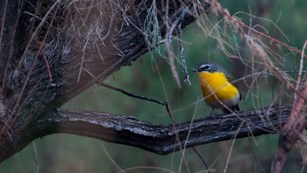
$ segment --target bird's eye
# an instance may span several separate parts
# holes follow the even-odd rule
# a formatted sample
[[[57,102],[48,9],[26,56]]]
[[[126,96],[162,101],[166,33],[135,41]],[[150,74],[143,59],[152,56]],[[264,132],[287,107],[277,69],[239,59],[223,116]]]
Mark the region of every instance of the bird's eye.
[[[207,65],[203,67],[204,72],[205,71],[209,71],[210,69],[210,67],[211,66]]]

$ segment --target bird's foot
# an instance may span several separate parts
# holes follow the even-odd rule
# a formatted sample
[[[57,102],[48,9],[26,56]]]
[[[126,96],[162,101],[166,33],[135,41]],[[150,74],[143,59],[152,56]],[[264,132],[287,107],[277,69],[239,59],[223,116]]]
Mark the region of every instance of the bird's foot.
[[[215,119],[216,118],[218,114],[216,113],[212,113],[214,112],[210,113],[210,117],[213,119]]]

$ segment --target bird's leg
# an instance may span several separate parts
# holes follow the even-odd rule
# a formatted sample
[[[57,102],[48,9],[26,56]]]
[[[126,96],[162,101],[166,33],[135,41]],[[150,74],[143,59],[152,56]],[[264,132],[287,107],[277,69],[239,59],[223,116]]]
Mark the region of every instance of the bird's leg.
[[[213,107],[211,113],[210,112],[210,117],[215,118],[216,114],[214,113],[215,107]]]

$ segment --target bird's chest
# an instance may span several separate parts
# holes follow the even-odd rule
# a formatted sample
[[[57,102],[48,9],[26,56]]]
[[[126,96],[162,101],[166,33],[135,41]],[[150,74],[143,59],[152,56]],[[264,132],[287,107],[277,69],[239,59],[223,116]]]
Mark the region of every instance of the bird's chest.
[[[216,101],[217,99],[223,101],[232,99],[238,95],[238,91],[236,87],[231,84],[223,73],[219,72],[210,73],[206,72],[201,72],[199,75],[202,91],[206,101]]]

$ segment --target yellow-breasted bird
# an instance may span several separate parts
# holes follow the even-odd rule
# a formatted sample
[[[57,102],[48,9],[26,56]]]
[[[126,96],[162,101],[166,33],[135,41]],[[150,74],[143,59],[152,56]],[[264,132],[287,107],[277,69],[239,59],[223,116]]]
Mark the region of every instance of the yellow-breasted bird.
[[[199,78],[202,91],[206,104],[213,108],[211,112],[211,115],[215,109],[221,109],[225,113],[230,113],[234,111],[240,111],[238,102],[242,99],[242,97],[238,88],[237,85],[233,84],[231,78],[221,66],[217,64],[212,64],[202,63],[197,67],[199,68],[192,70],[197,73]]]

